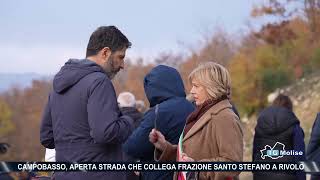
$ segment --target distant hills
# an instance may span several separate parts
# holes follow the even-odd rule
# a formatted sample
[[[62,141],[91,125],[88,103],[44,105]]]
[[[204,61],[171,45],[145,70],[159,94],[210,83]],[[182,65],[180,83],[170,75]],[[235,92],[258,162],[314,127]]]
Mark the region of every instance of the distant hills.
[[[32,84],[32,80],[37,80],[44,79],[49,80],[53,77],[51,76],[38,74],[36,73],[0,73],[0,92],[3,92],[7,90],[12,87],[26,88]]]

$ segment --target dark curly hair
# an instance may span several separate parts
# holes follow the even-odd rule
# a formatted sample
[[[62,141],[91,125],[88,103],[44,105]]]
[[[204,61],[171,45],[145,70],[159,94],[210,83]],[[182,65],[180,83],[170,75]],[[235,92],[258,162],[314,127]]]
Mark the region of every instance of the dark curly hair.
[[[95,55],[102,49],[105,47],[109,47],[110,48],[112,52],[123,49],[124,48],[129,48],[131,47],[131,43],[127,38],[117,27],[113,26],[101,26],[94,31],[90,37],[87,47],[86,56],[87,57]]]
[[[273,105],[276,106],[278,106],[286,108],[292,111],[293,109],[293,105],[291,100],[288,96],[281,94],[279,94],[277,98],[273,101]]]

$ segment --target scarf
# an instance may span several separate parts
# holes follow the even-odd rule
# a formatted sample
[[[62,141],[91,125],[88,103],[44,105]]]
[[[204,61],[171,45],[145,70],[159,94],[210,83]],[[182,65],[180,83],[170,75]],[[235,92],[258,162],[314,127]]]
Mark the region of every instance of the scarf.
[[[183,132],[185,136],[187,133],[198,120],[213,106],[218,103],[229,98],[225,95],[224,95],[219,98],[215,100],[211,99],[207,100],[203,103],[200,105],[196,107],[195,111],[192,112],[188,117],[186,121],[186,125]]]

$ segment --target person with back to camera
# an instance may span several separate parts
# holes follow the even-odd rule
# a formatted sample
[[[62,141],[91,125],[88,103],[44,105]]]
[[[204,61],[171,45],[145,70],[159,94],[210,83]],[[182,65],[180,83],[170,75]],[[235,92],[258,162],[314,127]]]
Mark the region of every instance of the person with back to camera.
[[[163,133],[170,143],[177,143],[184,126],[186,117],[195,109],[192,104],[186,100],[186,96],[183,82],[179,73],[175,68],[163,65],[158,65],[151,70],[144,78],[144,85],[145,93],[150,103],[150,108],[144,115],[139,126],[132,134],[124,144],[123,147],[124,152],[133,157],[138,159],[142,162],[154,162],[154,145],[148,141],[149,133],[153,128],[156,128]],[[146,171],[141,173],[144,180],[171,180],[173,176],[173,171]]]
[[[120,93],[117,99],[120,110],[123,115],[126,115],[131,117],[134,121],[134,129],[136,129],[139,125],[141,121],[143,115],[141,112],[140,113],[136,107],[136,102],[135,97],[132,93],[128,92],[124,92]],[[139,180],[139,176],[135,174],[136,173],[129,171],[131,172],[126,172],[126,179],[129,180]],[[126,153],[122,153],[124,154],[124,161],[131,162],[137,161],[139,159],[136,159],[127,155]]]
[[[280,93],[271,106],[266,108],[262,110],[258,117],[257,124],[255,128],[255,132],[253,144],[253,152],[252,156],[253,162],[294,162],[305,161],[305,153],[304,134],[303,130],[300,126],[300,122],[294,113],[292,103],[289,97]],[[273,179],[278,180],[306,180],[305,173],[301,172],[286,172],[281,171],[277,172],[254,172],[253,180],[268,180]],[[273,147],[277,150],[282,150],[284,145],[284,150],[289,150],[302,151],[304,155],[300,156],[284,156],[277,159],[274,159],[267,157],[262,158],[261,150],[265,149],[266,145]]]
[[[132,93],[128,92],[123,92],[121,93],[120,93],[117,99],[117,100],[121,113],[130,117],[134,120],[134,129],[135,129],[139,126],[141,119],[143,115],[141,112],[140,113],[136,107],[136,102],[135,97]]]

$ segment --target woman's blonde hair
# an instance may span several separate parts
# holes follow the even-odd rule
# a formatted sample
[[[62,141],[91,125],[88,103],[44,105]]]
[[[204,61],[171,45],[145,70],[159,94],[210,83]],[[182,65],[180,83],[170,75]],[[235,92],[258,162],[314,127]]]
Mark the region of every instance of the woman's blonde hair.
[[[189,77],[189,81],[192,82],[192,80],[194,80],[206,89],[210,99],[217,99],[225,95],[229,97],[231,89],[231,79],[228,70],[220,64],[212,62],[208,62],[201,64],[190,73]]]

